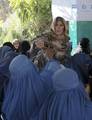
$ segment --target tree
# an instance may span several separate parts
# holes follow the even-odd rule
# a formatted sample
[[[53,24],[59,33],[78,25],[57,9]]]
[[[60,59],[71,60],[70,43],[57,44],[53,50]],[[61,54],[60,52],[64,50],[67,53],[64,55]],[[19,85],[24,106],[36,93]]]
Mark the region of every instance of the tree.
[[[2,16],[0,20],[1,21],[0,26],[0,44],[6,41],[12,41],[14,37],[15,38],[25,39],[25,38],[29,40],[33,39],[34,37],[48,30],[50,26],[51,20],[51,0],[8,0],[7,3],[0,6],[0,10],[4,9],[4,11],[5,15],[4,20]],[[5,0],[0,0],[3,2],[1,3],[5,2]],[[6,8],[7,8],[8,8],[7,11]],[[5,13],[7,12],[9,13]],[[3,19],[3,23],[2,21]]]
[[[38,34],[39,34],[47,30],[48,30],[49,26],[50,26],[51,18],[51,0],[15,0],[17,1],[13,0],[9,0],[10,5],[12,8],[13,12],[17,11],[17,13],[21,21],[22,27],[23,27],[23,31],[22,33],[24,37],[28,37],[32,38]]]

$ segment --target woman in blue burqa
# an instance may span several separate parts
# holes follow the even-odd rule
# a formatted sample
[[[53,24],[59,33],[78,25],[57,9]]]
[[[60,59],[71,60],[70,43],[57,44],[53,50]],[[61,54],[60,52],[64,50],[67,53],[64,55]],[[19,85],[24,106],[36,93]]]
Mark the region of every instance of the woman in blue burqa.
[[[10,75],[9,70],[9,65],[12,60],[16,55],[13,49],[13,45],[9,42],[5,42],[7,43],[3,43],[5,44],[1,47],[0,52],[0,114],[1,112],[1,108],[4,97],[4,93],[6,90]]]
[[[14,58],[9,67],[10,72],[11,76],[8,86],[4,101],[2,109],[2,116],[5,117],[5,120],[31,120],[31,117],[36,116],[36,115],[40,109],[41,106],[44,100],[47,95],[49,90],[41,80],[40,76],[32,62],[28,58],[26,53],[29,48],[30,48],[28,43],[26,42],[28,41],[24,41],[22,44],[22,50],[21,54]]]
[[[1,49],[0,56],[0,83],[1,83],[5,84],[3,83],[8,83],[9,75],[10,77],[9,70],[9,65],[13,58],[17,55],[14,51],[13,46],[10,42],[9,42],[5,43]],[[0,88],[3,87],[3,86],[4,85],[0,84],[1,85]],[[9,44],[8,46],[7,43],[8,44]],[[10,45],[11,45],[10,47],[9,45]]]
[[[85,87],[88,85],[89,81],[89,72],[91,68],[92,70],[92,61],[89,55],[90,53],[90,40],[87,38],[82,38],[80,41],[80,45],[81,51],[80,52],[75,54],[75,55],[71,57],[72,64],[72,68],[78,73],[79,77],[82,81]]]
[[[92,120],[92,104],[85,91],[82,83],[80,83],[80,81],[76,72],[70,69],[66,68],[65,69],[61,69],[57,70],[58,71],[54,73],[52,81],[53,85],[53,89],[52,91],[47,98],[44,103],[40,111],[38,120]]]
[[[13,58],[17,55],[14,51],[12,43],[8,42],[4,43],[5,44],[1,47],[0,52],[0,82],[2,82],[2,76],[4,79],[4,77],[8,79],[9,79],[9,65]],[[6,81],[6,80],[5,79],[5,81]],[[0,83],[0,85],[1,85],[1,84]]]

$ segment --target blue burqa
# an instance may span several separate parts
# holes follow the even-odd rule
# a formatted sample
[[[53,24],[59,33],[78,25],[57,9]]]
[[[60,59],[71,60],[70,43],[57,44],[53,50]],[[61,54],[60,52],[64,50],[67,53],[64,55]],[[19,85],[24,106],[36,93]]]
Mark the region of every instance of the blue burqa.
[[[13,51],[11,47],[7,46],[3,46],[1,49],[0,58],[0,91],[2,87],[6,88],[6,86],[7,86],[10,75],[9,68],[10,63],[17,54]]]
[[[87,95],[82,84],[78,78],[77,74],[73,70],[66,68],[68,69],[61,69],[56,72],[55,73],[53,76],[53,89],[52,91],[44,103],[40,111],[39,115],[38,120],[92,120],[92,104]]]
[[[3,102],[4,96],[4,92],[6,91],[8,82],[9,80],[10,74],[9,69],[9,65],[12,60],[16,55],[14,51],[13,51],[11,47],[7,46],[4,46],[0,48],[0,113],[1,111],[1,107]]]
[[[40,109],[41,106],[44,100],[48,93],[48,89],[46,88],[44,84],[41,80],[40,76],[32,62],[26,57],[28,56],[22,55],[18,55],[18,56],[14,58],[9,67],[11,76],[8,86],[7,91],[5,95],[4,104],[3,102],[2,112],[5,116],[7,120],[31,120],[31,117],[36,116],[36,115]]]
[[[88,57],[90,56],[84,53],[80,53],[82,52],[78,53],[73,56],[69,59],[65,65],[65,66],[75,70],[77,73],[80,79],[84,84],[84,85],[88,84],[89,74],[89,72],[92,67],[92,61],[90,57]]]
[[[55,72],[59,69],[62,68],[62,69],[65,68],[61,63],[60,65],[60,62],[55,59],[50,59],[47,63],[44,68],[40,74],[42,78],[42,79],[47,86],[49,86],[50,89],[52,86],[52,77]]]

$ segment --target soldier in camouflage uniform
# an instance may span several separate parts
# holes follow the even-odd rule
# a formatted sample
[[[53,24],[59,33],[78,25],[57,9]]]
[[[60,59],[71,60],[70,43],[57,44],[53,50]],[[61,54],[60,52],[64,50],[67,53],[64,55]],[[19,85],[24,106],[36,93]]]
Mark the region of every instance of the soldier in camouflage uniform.
[[[44,53],[44,51],[45,53],[44,48],[48,48],[47,46],[49,46],[49,44],[53,46],[53,48],[55,51],[55,55],[53,57],[61,62],[61,64],[65,64],[68,59],[69,56],[70,58],[70,44],[69,39],[70,39],[68,35],[67,34],[66,24],[64,19],[61,17],[57,17],[52,23],[51,27],[51,31],[47,33],[46,33],[39,37],[39,39],[35,42],[37,47],[41,49],[40,50],[36,56],[34,62],[38,67],[41,70],[45,65],[48,60],[47,61],[47,56],[43,56],[45,55]],[[47,43],[48,45],[46,46]]]
[[[56,56],[55,54],[56,59],[58,59],[63,65],[66,60],[66,58],[70,56],[71,47],[70,44],[69,40],[70,40],[69,36],[67,34],[66,24],[64,19],[62,17],[58,17],[52,22],[51,27],[51,31],[48,35],[49,39],[52,43],[56,51]]]

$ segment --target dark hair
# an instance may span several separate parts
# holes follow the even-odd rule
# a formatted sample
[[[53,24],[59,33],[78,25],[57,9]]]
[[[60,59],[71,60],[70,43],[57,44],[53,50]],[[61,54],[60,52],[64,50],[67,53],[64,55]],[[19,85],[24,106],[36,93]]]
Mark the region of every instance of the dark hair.
[[[87,38],[82,38],[80,42],[80,45],[82,49],[82,53],[83,52],[87,54],[91,53],[90,52],[90,40]]]
[[[64,21],[64,18],[63,18],[59,16],[57,18],[56,16],[56,21]]]
[[[20,52],[23,54],[27,55],[27,53],[30,48],[30,43],[29,42],[25,40],[26,41],[22,41],[20,45]]]
[[[12,50],[15,50],[13,44],[10,42],[6,42],[2,45],[4,46],[8,46],[12,48]]]

